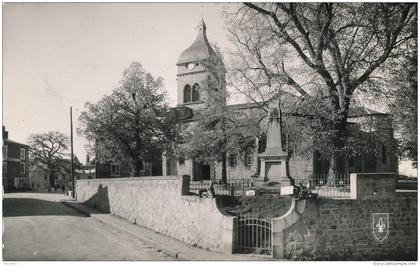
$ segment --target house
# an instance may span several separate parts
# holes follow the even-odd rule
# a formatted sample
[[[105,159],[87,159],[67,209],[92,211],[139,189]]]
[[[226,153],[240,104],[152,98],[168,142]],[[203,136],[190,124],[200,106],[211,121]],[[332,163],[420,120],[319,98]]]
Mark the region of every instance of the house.
[[[126,161],[120,162],[102,161],[98,160],[95,162],[96,168],[96,177],[99,178],[112,178],[123,177],[127,177],[131,176],[131,168],[128,162]]]
[[[77,180],[80,179],[95,179],[96,177],[96,165],[95,160],[90,160],[89,155],[87,155],[86,158],[86,162],[81,168],[81,169],[75,171],[75,177]]]
[[[95,179],[96,177],[96,166],[94,165],[86,165],[82,166],[82,169],[75,171],[75,177],[77,180],[82,179]]]
[[[109,178],[126,177],[130,177],[131,175],[131,168],[130,164],[126,161],[123,161],[118,163],[112,162],[97,162],[96,164],[97,178]],[[152,163],[148,162],[142,162],[140,170],[140,175],[138,176],[151,176],[152,174]]]
[[[41,191],[49,189],[50,187],[49,175],[48,170],[36,165],[31,165],[29,172],[29,183],[31,190],[36,191]],[[71,177],[70,173],[68,169],[60,169],[54,173],[54,186],[60,187],[64,185],[67,189],[71,187]]]
[[[34,166],[30,166],[29,171],[30,172],[29,177],[29,182],[31,189],[31,190],[38,191],[47,190],[50,186],[50,184],[48,175],[48,171],[43,170],[38,167]]]
[[[71,160],[69,159],[61,158],[56,160],[52,169],[48,169],[46,163],[40,162],[36,163],[32,160],[29,169],[29,183],[31,190],[38,191],[59,187],[60,189],[63,185],[67,189],[72,187],[71,166]],[[74,173],[81,168],[81,164],[76,156],[74,156],[73,165]],[[48,177],[51,175],[52,176],[52,180]]]
[[[12,191],[18,189],[25,189],[29,188],[29,184],[28,165],[29,161],[28,156],[29,146],[24,144],[13,141],[8,138],[8,131],[5,130],[5,125],[2,129],[3,137],[3,185],[4,191]]]
[[[122,160],[121,162],[117,162],[102,160],[92,159],[94,160],[90,160],[88,155],[86,164],[82,168],[82,169],[77,171],[77,179],[85,179],[106,178],[131,177],[131,166],[128,160]],[[152,162],[143,162],[141,163],[140,176],[150,176],[154,174]]]
[[[206,25],[203,20],[198,27],[197,36],[192,45],[182,52],[177,62],[177,106],[173,109],[180,123],[189,124],[194,123],[194,115],[206,106],[206,100],[208,96],[203,88],[210,74],[202,62],[216,55],[208,40],[206,33]],[[367,134],[375,132],[378,137],[376,145],[380,155],[374,154],[368,154],[356,157],[341,158],[340,163],[345,172],[397,172],[397,158],[395,150],[395,141],[390,116],[367,108],[354,108],[350,111],[348,122]],[[268,123],[268,114],[260,106],[264,104],[271,110],[280,102],[282,111],[286,116],[293,112],[292,107],[294,102],[299,98],[295,95],[286,91],[281,91],[264,103],[258,103],[235,104],[229,106],[235,113],[249,123],[249,132],[257,138],[256,128],[263,128],[260,126]],[[163,154],[162,159],[163,175],[189,175],[194,181],[199,180],[220,179],[222,168],[220,162],[205,164],[189,159],[179,158],[172,158]],[[257,147],[254,152],[237,155],[230,155],[227,159],[227,179],[241,179],[255,177],[260,173],[261,161],[258,154],[263,152],[264,143],[256,143]],[[294,177],[308,177],[329,172],[329,162],[320,158],[320,154],[314,151],[311,158],[301,157],[293,153],[293,149],[288,149],[289,163],[289,176]]]

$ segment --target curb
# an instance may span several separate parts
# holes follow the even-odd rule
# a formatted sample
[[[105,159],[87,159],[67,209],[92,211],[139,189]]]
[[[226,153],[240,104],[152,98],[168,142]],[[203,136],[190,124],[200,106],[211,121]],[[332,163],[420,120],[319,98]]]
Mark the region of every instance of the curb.
[[[62,200],[62,204],[77,210],[95,219],[99,222],[105,225],[113,228],[118,231],[128,234],[136,238],[145,243],[154,247],[159,250],[161,250],[164,254],[174,258],[177,260],[193,260],[182,253],[170,248],[163,246],[155,241],[147,237],[142,236],[131,231],[121,226],[114,223],[105,217],[104,216],[105,214],[95,210],[96,213],[91,212],[89,207],[85,206],[79,206],[80,203],[72,201]]]

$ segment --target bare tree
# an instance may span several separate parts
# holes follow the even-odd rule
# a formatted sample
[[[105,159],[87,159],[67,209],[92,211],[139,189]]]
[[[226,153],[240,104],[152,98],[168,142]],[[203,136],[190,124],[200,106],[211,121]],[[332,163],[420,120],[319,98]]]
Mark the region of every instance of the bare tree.
[[[30,162],[31,166],[48,172],[49,182],[51,187],[54,187],[54,175],[61,170],[65,170],[69,171],[70,166],[68,163],[68,159],[71,155],[67,152],[68,148],[69,138],[63,134],[59,132],[47,132],[49,133],[37,134],[33,134],[29,137],[28,142],[30,146]]]
[[[235,47],[230,67],[234,87],[256,102],[265,101],[276,92],[278,87],[284,85],[299,96],[295,106],[294,115],[307,119],[309,126],[320,133],[314,138],[319,145],[315,148],[322,151],[330,160],[331,169],[336,172],[337,158],[348,149],[349,130],[347,120],[351,104],[355,104],[355,96],[359,93],[369,93],[376,89],[366,85],[368,81],[385,68],[385,62],[393,62],[406,53],[408,47],[416,43],[417,23],[417,4],[372,3],[245,3],[232,12],[227,14],[229,29]]]

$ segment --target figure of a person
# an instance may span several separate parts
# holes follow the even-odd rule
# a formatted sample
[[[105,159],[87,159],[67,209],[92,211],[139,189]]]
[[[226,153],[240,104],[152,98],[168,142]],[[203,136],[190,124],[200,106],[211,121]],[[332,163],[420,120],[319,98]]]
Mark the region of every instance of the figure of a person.
[[[209,198],[213,198],[215,197],[215,193],[213,185],[213,183],[212,181],[210,185],[207,189],[203,189],[199,191],[199,197],[204,197],[202,196]]]
[[[213,186],[213,182],[212,181],[207,191],[207,196],[210,198],[214,198],[215,196],[215,191]]]

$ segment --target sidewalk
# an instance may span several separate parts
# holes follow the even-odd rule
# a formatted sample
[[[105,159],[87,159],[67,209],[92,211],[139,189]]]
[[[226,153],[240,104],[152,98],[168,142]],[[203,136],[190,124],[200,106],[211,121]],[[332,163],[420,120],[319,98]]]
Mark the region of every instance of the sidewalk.
[[[77,201],[71,200],[64,200],[63,204],[76,209],[86,214],[104,224],[120,232],[125,233],[137,238],[141,241],[158,249],[162,250],[162,252],[174,258],[174,260],[181,260],[222,261],[243,261],[274,260],[273,258],[266,256],[239,254],[223,254],[210,251],[188,245],[182,242],[160,234],[138,225],[132,224],[125,220],[107,213],[103,213],[95,209],[90,208]]]

